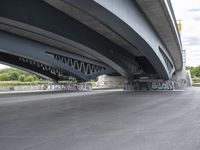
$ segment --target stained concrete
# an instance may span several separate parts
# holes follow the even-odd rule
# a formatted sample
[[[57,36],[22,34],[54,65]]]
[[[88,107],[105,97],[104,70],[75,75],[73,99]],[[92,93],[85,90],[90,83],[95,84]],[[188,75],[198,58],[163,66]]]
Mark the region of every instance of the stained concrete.
[[[57,93],[11,94],[0,94],[0,149],[3,150],[170,150],[199,150],[200,144],[200,88],[189,88],[184,92],[137,92],[113,91],[99,91],[79,93]]]

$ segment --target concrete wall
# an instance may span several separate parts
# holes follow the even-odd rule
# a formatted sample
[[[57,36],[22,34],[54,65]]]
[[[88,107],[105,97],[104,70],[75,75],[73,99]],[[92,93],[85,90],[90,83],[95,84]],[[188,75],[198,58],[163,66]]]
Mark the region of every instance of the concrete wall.
[[[44,90],[44,85],[39,85],[35,86],[14,86],[0,87],[0,91],[29,91],[40,90]]]
[[[92,89],[92,85],[93,84],[85,82],[87,83],[62,83],[60,84],[58,83],[46,85],[27,86],[12,86],[4,87],[0,87],[0,91],[35,91],[39,90],[56,91],[91,91]]]
[[[126,80],[121,76],[115,76],[101,75],[103,76],[99,76],[98,79],[97,83],[96,84],[98,88],[123,88],[125,83],[126,83]]]
[[[183,70],[179,71],[176,72],[174,76],[173,74],[172,80],[178,82],[178,84],[182,84],[182,83],[186,82],[186,86],[192,86],[192,80],[191,76],[190,71],[186,71],[184,68]]]

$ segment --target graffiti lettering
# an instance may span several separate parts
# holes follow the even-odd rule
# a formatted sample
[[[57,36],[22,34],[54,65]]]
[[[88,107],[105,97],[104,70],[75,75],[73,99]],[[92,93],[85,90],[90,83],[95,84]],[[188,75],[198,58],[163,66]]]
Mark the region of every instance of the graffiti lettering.
[[[124,89],[127,90],[143,90],[141,91],[148,90],[174,90],[174,82],[172,81],[155,80],[154,80],[135,80],[130,82],[126,84],[125,83]]]
[[[92,89],[92,85],[89,83],[64,83],[60,84],[52,84],[48,85],[47,90],[58,90],[73,91],[91,91]]]
[[[155,90],[173,90],[173,83],[171,81],[163,82],[165,81],[161,82],[152,82],[152,89]]]

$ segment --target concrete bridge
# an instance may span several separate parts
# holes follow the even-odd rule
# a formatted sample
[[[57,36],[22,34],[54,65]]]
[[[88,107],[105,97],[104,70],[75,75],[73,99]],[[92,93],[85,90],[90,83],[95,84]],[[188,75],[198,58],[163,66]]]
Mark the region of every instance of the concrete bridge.
[[[182,47],[179,33],[176,25],[176,21],[170,0],[72,0],[1,0],[0,5],[0,62],[30,71],[55,80],[59,80],[68,79],[72,77],[80,81],[87,81],[95,78],[103,74],[123,76],[126,80],[138,79],[142,77],[147,77],[151,79],[162,79],[166,80],[171,79],[176,72],[183,69],[182,52]]]

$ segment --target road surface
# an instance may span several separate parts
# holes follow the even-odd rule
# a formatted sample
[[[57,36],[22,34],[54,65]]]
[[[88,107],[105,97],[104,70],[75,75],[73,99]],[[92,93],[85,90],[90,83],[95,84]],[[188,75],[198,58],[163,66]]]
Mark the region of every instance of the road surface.
[[[0,94],[0,150],[200,150],[200,88],[190,88],[183,92],[137,92],[113,91],[100,91],[77,93],[51,93],[17,94]]]

